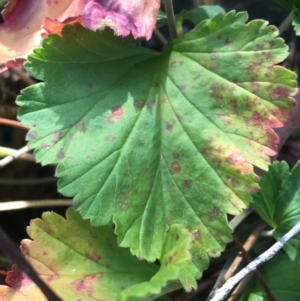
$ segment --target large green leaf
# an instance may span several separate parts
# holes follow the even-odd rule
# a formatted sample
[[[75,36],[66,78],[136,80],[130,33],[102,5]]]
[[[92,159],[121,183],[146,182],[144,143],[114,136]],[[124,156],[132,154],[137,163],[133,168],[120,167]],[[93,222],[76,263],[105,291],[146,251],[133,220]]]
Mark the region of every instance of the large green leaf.
[[[284,162],[274,162],[269,168],[269,170],[260,181],[261,190],[254,196],[252,206],[262,217],[267,223],[275,229],[274,233],[274,237],[278,239],[283,236],[300,221],[300,162],[298,162],[290,173],[288,164]],[[287,251],[291,259],[300,263],[300,235],[298,235],[283,247],[287,250]]]
[[[92,227],[88,221],[84,221],[79,214],[72,209],[68,209],[66,219],[56,214],[49,212],[43,214],[43,218],[33,220],[28,228],[28,234],[33,240],[26,239],[22,241],[21,248],[25,257],[31,264],[42,279],[65,301],[75,300],[101,300],[106,301],[118,299],[124,301],[143,300],[150,301],[158,298],[166,293],[181,287],[179,279],[180,266],[186,264],[191,260],[189,251],[191,239],[181,227],[177,225],[172,226],[166,237],[160,259],[162,263],[160,269],[154,264],[139,260],[131,254],[128,249],[119,248],[113,230],[107,226],[97,227]],[[7,277],[7,282],[12,287],[0,286],[0,299],[14,301],[46,301],[46,299],[35,284],[15,266]],[[170,300],[164,296],[158,300]]]
[[[247,14],[232,12],[224,16],[220,14],[211,20],[203,21],[195,29],[166,47],[161,54],[138,46],[124,45],[106,32],[91,32],[79,26],[66,28],[63,38],[52,36],[43,41],[43,47],[30,56],[26,67],[33,76],[43,81],[24,90],[17,103],[21,106],[19,117],[24,124],[35,126],[28,134],[29,146],[36,149],[37,160],[44,164],[58,163],[59,189],[64,195],[73,196],[75,205],[84,218],[90,219],[93,225],[107,224],[113,218],[120,245],[131,249],[132,253],[151,261],[159,258],[166,233],[172,224],[181,224],[192,234],[194,243],[192,250],[193,260],[199,270],[197,277],[208,266],[209,256],[217,257],[231,238],[231,230],[227,222],[226,213],[238,214],[251,199],[251,194],[258,189],[258,178],[253,171],[253,164],[265,170],[269,162],[269,155],[275,155],[278,137],[271,128],[279,126],[292,114],[294,101],[290,96],[296,88],[295,74],[275,64],[283,60],[288,53],[282,39],[276,39],[277,30],[263,21],[255,20],[246,25]],[[195,268],[185,268],[182,278],[185,286],[191,287],[191,277]]]
[[[293,301],[300,300],[300,287],[299,283],[300,275],[300,270],[299,265],[295,264],[287,255],[280,251],[276,256],[266,263],[259,267],[259,270],[266,284],[270,290],[273,296],[276,301]],[[249,282],[243,290],[241,294],[237,299],[237,301],[268,301],[270,300],[259,282],[254,274]]]

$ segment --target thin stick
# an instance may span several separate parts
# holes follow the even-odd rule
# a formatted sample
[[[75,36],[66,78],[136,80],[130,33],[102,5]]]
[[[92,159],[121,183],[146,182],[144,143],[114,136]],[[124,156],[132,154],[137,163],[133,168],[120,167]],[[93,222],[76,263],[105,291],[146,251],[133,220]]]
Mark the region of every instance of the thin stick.
[[[168,25],[171,39],[172,40],[176,39],[178,36],[176,28],[175,17],[173,8],[173,4],[172,0],[164,0],[165,11],[167,18]]]
[[[216,294],[210,301],[221,301],[225,299],[230,292],[235,286],[238,283],[248,275],[253,272],[256,268],[265,262],[269,260],[293,237],[300,232],[300,221],[285,235],[271,247],[239,272],[239,273],[232,277],[218,290]]]
[[[24,82],[29,85],[32,85],[36,83],[37,82],[33,80],[24,72],[23,72],[16,68],[12,68],[11,70],[10,68],[10,71],[20,77],[20,79]]]
[[[16,262],[20,269],[22,269],[28,276],[39,288],[43,293],[48,300],[51,301],[62,301],[39,277],[32,267],[31,266],[24,258],[21,254],[21,252],[16,248],[12,242],[12,241],[7,235],[5,231],[0,227],[0,245],[2,250],[11,258],[13,262]]]
[[[161,32],[156,27],[154,30],[154,33],[156,36],[160,41],[163,45],[166,45],[168,42]]]
[[[53,183],[57,182],[58,179],[55,177],[43,177],[41,178],[35,178],[27,179],[29,178],[23,179],[5,178],[0,178],[0,185],[19,185],[23,186],[32,185],[41,185],[46,184]]]
[[[206,300],[211,300],[212,297],[217,289],[234,274],[244,258],[238,254],[231,264],[229,268],[226,265],[226,272],[224,273],[220,273],[220,275],[215,284],[211,292]],[[266,226],[266,224],[260,224],[259,226],[255,228],[255,229],[248,238],[244,244],[243,248],[247,251],[249,251],[262,232]]]
[[[30,128],[30,127],[22,125],[20,122],[13,120],[5,118],[0,118],[0,124],[2,124],[18,128],[26,130],[29,130]]]
[[[22,148],[17,151],[16,151],[15,155],[11,156],[13,155],[7,156],[1,160],[0,161],[0,168],[1,168],[12,162],[13,160],[19,157],[25,153],[29,151],[29,150],[28,146],[25,146]]]
[[[255,275],[270,301],[276,301],[266,283],[258,269],[255,269],[254,271],[254,275]],[[248,253],[244,248],[243,245],[235,235],[233,238],[234,243],[236,244],[243,256],[247,263],[251,263],[252,260]],[[230,297],[228,301],[233,301],[237,296],[237,294],[232,294],[235,296]]]
[[[1,147],[0,145],[0,157],[5,157],[10,155],[14,157],[17,151],[17,150],[11,148]],[[34,155],[33,155],[29,153],[25,153],[18,157],[18,159],[21,159],[33,162],[36,162]]]
[[[72,204],[72,200],[70,199],[56,199],[50,200],[52,199],[46,200],[36,200],[30,201],[22,200],[6,202],[0,202],[0,211],[6,211],[24,209],[31,208],[50,207],[67,206],[71,206]]]
[[[252,273],[251,273],[241,281],[236,287],[229,298],[228,297],[227,301],[234,301],[236,298],[245,287],[248,282],[251,278],[252,277]]]
[[[293,20],[294,16],[294,12],[292,10],[289,14],[283,21],[279,26],[278,28],[280,36],[288,27],[289,27]]]

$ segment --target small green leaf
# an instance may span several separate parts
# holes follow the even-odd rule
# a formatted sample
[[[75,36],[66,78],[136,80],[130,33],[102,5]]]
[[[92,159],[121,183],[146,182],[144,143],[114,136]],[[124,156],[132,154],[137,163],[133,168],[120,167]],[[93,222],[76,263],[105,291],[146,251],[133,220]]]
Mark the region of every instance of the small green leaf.
[[[177,20],[182,22],[184,20],[188,20],[192,21],[194,25],[198,25],[200,23],[204,20],[210,19],[214,17],[217,14],[221,13],[225,14],[225,10],[220,6],[216,5],[215,6],[211,5],[203,5],[205,6],[200,6],[195,8],[191,10],[182,10],[176,17]]]
[[[294,29],[297,35],[300,35],[300,11],[296,11],[294,14],[294,19],[293,23]]]
[[[201,6],[188,10],[184,9],[179,13],[175,15],[176,24],[180,24],[181,25],[183,20],[190,20],[194,25],[198,25],[201,22],[205,20],[213,18],[216,14],[220,13],[224,13],[225,15],[225,11],[221,6],[215,5],[203,5],[205,6]],[[166,15],[162,12],[161,13],[161,10],[158,18],[157,27],[160,27],[164,25],[167,21]]]
[[[271,260],[259,267],[259,270],[267,286],[270,290],[276,301],[293,301],[300,300],[300,287],[299,283],[300,275],[300,270],[299,265],[292,262],[288,256],[282,252],[278,252]],[[246,286],[242,291],[241,295],[237,299],[237,301],[268,301],[270,300],[263,289],[257,278],[253,275],[249,282]]]
[[[261,190],[254,196],[252,206],[261,216],[267,223],[275,229],[274,234],[274,238],[279,239],[284,235],[300,221],[300,161],[295,165],[291,172],[286,162],[274,162],[261,180],[260,183]],[[300,263],[300,236],[299,234],[284,246],[285,249],[292,260]]]
[[[276,64],[286,58],[288,51],[274,26],[268,26],[266,21],[255,20],[246,25],[247,14],[230,12],[226,15],[218,14],[213,19],[203,21],[193,30],[165,47],[161,54],[142,47],[122,44],[113,36],[106,32],[91,32],[79,26],[65,28],[64,39],[53,35],[43,41],[43,48],[37,50],[29,58],[26,67],[33,76],[45,82],[28,87],[17,100],[21,107],[19,116],[23,123],[35,127],[28,133],[29,146],[36,149],[37,160],[44,164],[58,163],[59,189],[65,195],[74,196],[75,206],[85,219],[90,219],[93,225],[105,225],[113,219],[120,245],[131,249],[133,254],[151,261],[159,259],[166,233],[173,224],[180,224],[192,235],[193,241],[192,253],[195,266],[182,269],[181,278],[185,287],[190,288],[195,285],[192,275],[199,277],[208,264],[209,258],[218,256],[227,242],[231,240],[231,230],[228,224],[226,213],[237,214],[251,201],[251,194],[258,189],[258,179],[253,170],[253,164],[265,170],[269,163],[269,157],[275,154],[279,138],[271,128],[281,126],[293,112],[294,100],[290,97],[296,90],[296,74]]]
[[[166,20],[166,18],[167,18],[165,13],[161,10],[160,9],[157,15],[157,22],[161,21],[162,20]]]
[[[96,300],[111,301],[118,300],[122,301],[145,300],[150,301],[158,298],[166,293],[182,287],[179,280],[180,266],[186,264],[191,260],[189,251],[191,240],[186,231],[177,225],[172,226],[166,237],[161,256],[161,267],[159,268],[154,264],[139,260],[131,254],[128,249],[119,248],[113,230],[107,226],[97,227],[92,227],[88,221],[83,220],[75,210],[69,208],[65,219],[55,213],[48,212],[43,214],[43,218],[33,220],[27,230],[29,235],[33,240],[26,239],[22,241],[21,248],[24,256],[31,264],[42,279],[65,301],[76,300],[92,301]],[[13,270],[7,275],[7,282],[12,287],[0,286],[0,296],[7,300],[28,301],[42,301],[46,300],[35,284],[15,266]],[[165,296],[158,300],[169,300]]]
[[[171,291],[181,288],[181,285],[179,279],[181,267],[188,264],[191,259],[189,249],[190,244],[191,246],[191,238],[179,225],[174,225],[167,235],[162,249],[162,253],[160,259],[161,267],[157,274],[153,276],[149,282],[133,285],[120,294],[118,301],[141,301],[139,300],[147,301],[154,300],[158,296],[163,295]]]

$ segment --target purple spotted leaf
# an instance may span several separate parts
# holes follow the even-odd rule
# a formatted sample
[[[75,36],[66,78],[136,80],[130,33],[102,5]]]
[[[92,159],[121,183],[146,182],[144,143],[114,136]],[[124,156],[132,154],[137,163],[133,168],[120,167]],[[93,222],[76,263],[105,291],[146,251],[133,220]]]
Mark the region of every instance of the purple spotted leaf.
[[[66,219],[52,212],[44,213],[42,219],[33,220],[27,230],[32,240],[24,239],[21,244],[22,253],[45,283],[49,285],[63,301],[78,300],[90,301],[94,300],[111,301],[156,300],[165,301],[170,300],[162,295],[181,287],[179,279],[180,266],[191,260],[189,251],[191,240],[181,226],[173,225],[166,237],[160,258],[161,264],[160,268],[152,263],[139,260],[131,254],[129,250],[118,247],[116,237],[111,228],[107,226],[93,227],[86,221],[73,209],[68,209]],[[0,285],[0,300],[23,301],[43,301],[47,300],[35,284],[15,265],[6,277],[6,281],[11,287]]]
[[[139,46],[124,45],[107,32],[91,32],[79,26],[65,28],[63,39],[54,35],[43,41],[43,47],[30,56],[26,67],[33,76],[44,82],[25,89],[18,102],[21,107],[19,117],[25,125],[35,126],[28,134],[29,146],[35,149],[36,159],[44,164],[58,163],[59,191],[68,196],[74,196],[74,205],[85,219],[89,219],[93,225],[104,225],[113,220],[120,245],[129,248],[133,254],[151,261],[159,258],[166,233],[172,224],[181,224],[193,237],[192,253],[194,266],[182,268],[181,279],[186,289],[195,286],[194,276],[199,277],[208,264],[209,258],[218,256],[232,236],[226,213],[239,214],[251,200],[251,194],[258,189],[258,179],[253,170],[253,165],[266,170],[269,163],[269,156],[275,155],[279,138],[272,129],[281,126],[293,112],[294,100],[290,97],[296,90],[295,74],[276,64],[285,59],[288,52],[275,27],[267,25],[266,21],[256,20],[246,24],[247,14],[230,12],[226,15],[219,14],[210,20],[203,21],[193,30],[165,47],[161,54]]]

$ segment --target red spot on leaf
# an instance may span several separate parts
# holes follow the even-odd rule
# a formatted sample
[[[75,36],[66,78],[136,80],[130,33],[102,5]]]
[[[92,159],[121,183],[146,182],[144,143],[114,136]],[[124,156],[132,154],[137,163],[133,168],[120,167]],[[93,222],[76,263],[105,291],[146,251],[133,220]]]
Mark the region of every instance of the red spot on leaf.
[[[180,173],[181,169],[181,165],[176,161],[173,161],[171,165],[171,173],[174,174]]]
[[[189,180],[184,180],[183,182],[183,186],[186,188],[190,188],[191,186],[191,181]]]
[[[169,194],[171,197],[172,199],[174,196],[174,186],[173,188],[172,184],[168,183],[167,186]]]
[[[46,282],[48,282],[49,283],[58,278],[59,277],[55,275],[51,275],[46,278]]]
[[[50,226],[46,226],[45,231],[47,234],[52,235],[53,234],[53,230]]]
[[[86,254],[86,257],[95,262],[99,262],[97,261],[101,260],[101,255],[99,254],[97,249],[95,247],[93,250]]]
[[[54,133],[51,141],[52,141],[53,144],[55,144],[63,137],[63,133],[62,131],[58,131]]]
[[[269,44],[271,47],[275,46],[275,42],[276,41],[272,40],[270,42],[269,40]]]
[[[220,56],[216,53],[212,53],[211,55],[211,59],[214,60],[218,58]]]
[[[101,275],[99,274],[93,274],[82,278],[84,279],[77,280],[71,283],[71,286],[73,290],[77,293],[92,295],[93,293],[93,287],[95,284],[95,282],[101,278]]]
[[[77,124],[76,125],[76,129],[80,132],[86,133],[87,132],[87,128],[84,122],[82,121],[81,121]]]
[[[257,93],[260,87],[260,83],[258,82],[252,82],[251,84],[252,88],[252,91],[255,93]]]
[[[173,158],[177,159],[181,156],[180,155],[179,153],[173,153]]]
[[[279,119],[280,121],[285,122],[288,118],[292,116],[293,112],[294,111],[290,108],[288,109],[276,108],[271,111],[272,115],[273,115]]]
[[[61,159],[65,157],[65,155],[62,149],[61,149],[57,152],[56,157],[57,159]]]
[[[152,100],[148,101],[146,105],[148,110],[150,110],[150,111],[154,109],[156,105],[156,101],[155,100]]]
[[[134,100],[134,106],[139,109],[143,108],[143,107],[145,103],[145,101],[143,100]]]
[[[26,140],[29,141],[35,139],[37,136],[37,132],[35,130],[31,130],[27,133],[26,138]]]
[[[169,63],[169,67],[173,68],[176,67],[177,67],[178,63],[178,61],[176,60],[174,60]]]
[[[283,125],[283,123],[276,118],[272,116],[269,116],[269,119],[265,122],[266,126],[273,128],[275,128],[282,127]]]
[[[220,209],[216,206],[212,206],[214,207],[207,213],[209,218],[211,221],[214,220],[219,217],[220,213]]]
[[[122,106],[116,106],[111,109],[111,113],[107,119],[109,123],[113,124],[114,123],[118,120],[122,119],[123,117],[123,111],[121,107]]]
[[[48,149],[49,147],[49,145],[48,144],[43,142],[40,147],[43,149]]]
[[[167,131],[172,131],[173,130],[173,126],[169,123],[167,123],[166,126]]]
[[[248,170],[248,168],[247,166],[249,165],[248,162],[241,153],[240,151],[236,150],[235,150],[228,156],[226,160],[228,164],[233,165],[242,169],[244,169],[244,168]],[[247,172],[244,174],[248,174],[248,171]]]
[[[111,141],[115,139],[115,136],[113,135],[109,135],[105,137],[105,141]]]
[[[252,120],[254,124],[262,124],[263,120],[261,116],[258,112],[254,112],[252,116]]]
[[[254,73],[259,67],[259,64],[257,63],[254,63],[250,64],[251,65],[247,68],[247,72],[250,74]]]
[[[285,98],[290,96],[290,92],[289,89],[286,88],[282,86],[277,86],[275,90],[271,93],[270,94],[270,98],[273,99],[278,99]]]
[[[234,188],[238,187],[240,184],[238,180],[234,178],[231,178],[230,183],[230,185]]]
[[[234,109],[238,108],[238,101],[235,99],[231,100],[230,101],[230,106]]]
[[[227,37],[224,43],[225,46],[230,45],[232,42],[233,41],[228,38]]]

